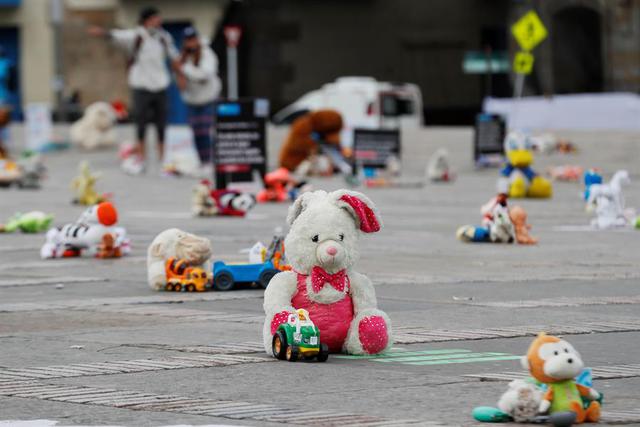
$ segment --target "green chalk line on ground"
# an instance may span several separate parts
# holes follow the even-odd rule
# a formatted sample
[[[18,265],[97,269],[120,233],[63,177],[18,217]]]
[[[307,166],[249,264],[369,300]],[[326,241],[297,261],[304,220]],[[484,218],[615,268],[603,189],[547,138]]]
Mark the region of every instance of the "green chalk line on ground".
[[[412,365],[428,365],[451,364],[471,363],[478,362],[498,361],[513,360],[517,360],[521,358],[521,356],[507,355],[509,356],[498,356],[480,357],[464,359],[457,358],[457,359],[440,360],[436,360],[416,362],[403,362],[401,363]]]
[[[403,357],[415,355],[437,355],[441,354],[464,353],[468,353],[472,350],[460,349],[444,349],[442,350],[435,350],[413,351],[397,351],[386,353],[379,354],[375,355],[339,355],[333,356],[337,358],[348,359],[375,359],[395,357]]]
[[[473,359],[481,357],[508,356],[514,356],[507,353],[483,352],[478,353],[457,353],[442,355],[422,356],[400,357],[380,359],[373,360],[376,362],[387,362],[385,363],[394,362],[411,362],[434,361],[450,360],[469,359]]]

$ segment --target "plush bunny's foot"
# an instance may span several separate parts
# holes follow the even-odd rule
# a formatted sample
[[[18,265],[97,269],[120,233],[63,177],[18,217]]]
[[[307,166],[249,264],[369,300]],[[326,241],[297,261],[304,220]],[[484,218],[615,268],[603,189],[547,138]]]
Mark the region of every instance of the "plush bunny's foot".
[[[263,343],[267,354],[272,354],[272,350],[271,348],[273,335],[275,334],[277,330],[280,325],[287,322],[290,314],[296,310],[291,307],[290,306],[290,310],[284,310],[277,313],[269,319],[270,318],[265,319],[263,330]]]
[[[379,310],[372,309],[363,311],[356,316],[352,322],[344,347],[346,352],[352,354],[376,354],[381,352],[390,347],[392,343],[391,334],[391,324],[389,319],[385,313]]]

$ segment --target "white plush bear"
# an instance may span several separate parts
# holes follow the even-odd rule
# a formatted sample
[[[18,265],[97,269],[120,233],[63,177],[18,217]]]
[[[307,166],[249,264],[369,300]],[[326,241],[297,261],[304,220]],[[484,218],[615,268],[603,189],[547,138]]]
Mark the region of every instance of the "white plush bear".
[[[83,148],[88,149],[93,149],[106,147],[115,145],[117,141],[117,136],[115,130],[116,115],[114,110],[108,103],[102,102],[96,102],[87,107],[82,117],[71,126],[70,131],[70,136],[72,143],[79,145]]]
[[[161,290],[165,289],[166,281],[166,276],[165,265],[167,260],[172,257],[186,260],[189,266],[202,268],[206,271],[211,271],[209,260],[212,254],[211,244],[209,240],[181,230],[176,228],[171,228],[162,232],[155,237],[148,249],[147,261],[148,283],[151,288],[155,290]]]
[[[311,320],[319,328],[321,342],[327,344],[330,352],[346,352],[352,354],[375,354],[383,351],[392,345],[391,323],[387,315],[378,309],[374,289],[369,278],[351,269],[358,258],[358,240],[361,232],[370,233],[380,231],[381,221],[372,202],[362,194],[345,190],[339,190],[329,193],[322,191],[309,192],[301,195],[290,208],[287,220],[291,228],[285,239],[286,256],[293,270],[278,273],[270,282],[264,294],[264,308],[266,316],[263,331],[264,346],[269,355],[272,351],[272,338],[279,325],[287,321],[288,315],[298,309],[306,309]]]

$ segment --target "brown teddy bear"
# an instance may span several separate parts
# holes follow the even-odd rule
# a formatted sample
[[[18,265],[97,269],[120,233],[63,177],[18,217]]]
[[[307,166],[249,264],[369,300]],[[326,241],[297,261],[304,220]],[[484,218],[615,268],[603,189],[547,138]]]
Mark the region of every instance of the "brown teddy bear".
[[[318,143],[314,138],[314,134],[319,134],[321,141],[334,145],[340,150],[340,132],[343,126],[342,116],[336,111],[327,109],[328,110],[321,110],[313,111],[299,117],[293,122],[288,136],[281,149],[279,161],[281,167],[285,168],[292,172],[296,170],[301,163],[308,159],[319,151]]]

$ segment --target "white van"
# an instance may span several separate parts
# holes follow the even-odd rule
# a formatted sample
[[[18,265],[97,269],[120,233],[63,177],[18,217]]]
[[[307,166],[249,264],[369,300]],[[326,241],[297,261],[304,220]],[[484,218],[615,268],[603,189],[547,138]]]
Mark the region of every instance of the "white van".
[[[421,91],[417,85],[409,83],[402,83],[380,82],[370,77],[342,77],[331,83],[323,85],[319,90],[315,90],[304,95],[292,104],[286,107],[274,115],[273,120],[275,124],[291,123],[297,117],[309,111],[321,109],[335,109],[343,115],[344,127],[342,134],[342,144],[347,147],[352,146],[353,128],[393,129],[406,126],[419,128],[423,124],[422,101]]]

